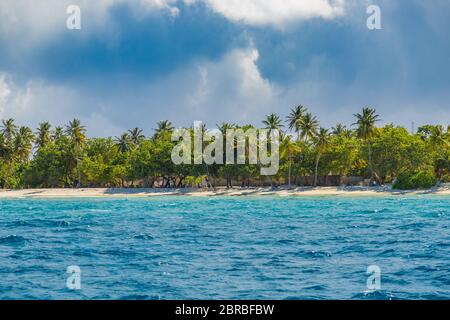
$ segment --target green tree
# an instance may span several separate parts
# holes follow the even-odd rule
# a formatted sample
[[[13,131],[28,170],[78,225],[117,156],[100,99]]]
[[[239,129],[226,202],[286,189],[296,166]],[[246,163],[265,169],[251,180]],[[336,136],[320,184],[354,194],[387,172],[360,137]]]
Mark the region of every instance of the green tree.
[[[330,136],[328,130],[323,128],[320,128],[317,134],[315,135],[314,142],[316,150],[316,155],[314,180],[314,184],[315,188],[317,186],[318,178],[318,170],[320,158],[329,146],[330,142]]]
[[[13,138],[17,131],[17,127],[15,124],[15,120],[10,118],[11,119],[2,120],[2,123],[1,127],[0,132],[6,140],[11,141]]]
[[[51,126],[49,122],[43,122],[41,123],[40,123],[36,133],[36,148],[40,149],[39,148],[47,146],[51,141]]]
[[[126,153],[130,151],[131,149],[132,141],[128,133],[123,133],[120,137],[116,137],[115,140],[116,144],[119,149],[120,152],[122,153]]]
[[[426,149],[426,143],[416,135],[411,135],[405,128],[388,125],[379,129],[377,135],[372,138],[373,163],[373,167],[381,184],[387,180],[391,181],[397,177],[403,172],[411,172],[423,169],[427,169],[431,166]]]
[[[20,127],[15,135],[14,142],[14,151],[16,158],[19,162],[25,162],[29,159],[33,145],[34,136],[31,129],[28,127]]]
[[[372,160],[371,139],[374,134],[376,129],[375,125],[378,120],[379,122],[379,115],[376,114],[376,110],[366,107],[364,107],[361,114],[354,114],[354,116],[357,120],[353,125],[357,126],[357,134],[360,139],[366,141],[368,148],[368,159],[370,178],[373,182],[373,169]]]
[[[296,154],[300,152],[301,150],[300,146],[296,143],[292,141],[292,137],[288,135],[282,141],[280,147],[280,160],[282,160],[287,161],[288,165],[288,183],[289,189],[291,186],[292,164],[295,153]]]
[[[329,171],[339,175],[341,180],[343,176],[347,176],[351,174],[355,174],[356,169],[361,146],[358,140],[352,135],[350,130],[345,128],[345,126],[340,126],[338,125],[332,129],[332,133],[330,137],[330,145],[323,157],[323,161],[327,166]]]
[[[274,114],[271,114],[267,116],[265,120],[262,121],[262,123],[266,126],[265,128],[269,130],[269,133],[273,131],[274,130],[281,130],[281,129],[283,126],[282,121],[278,115]]]
[[[133,146],[139,146],[141,142],[145,139],[145,136],[143,134],[143,130],[137,127],[128,131],[131,142],[135,145]]]
[[[159,136],[164,134],[168,132],[171,133],[174,129],[173,125],[172,124],[169,120],[162,120],[164,121],[159,121],[157,124],[157,128],[155,129],[155,133],[154,137],[156,138]]]
[[[304,118],[306,111],[306,109],[302,106],[300,105],[291,110],[290,114],[287,117],[288,125],[289,129],[294,131],[297,135],[297,140],[300,140],[300,136],[301,128]]]
[[[47,188],[60,187],[65,187],[68,183],[68,178],[71,174],[67,159],[70,147],[68,137],[57,141],[56,143],[51,143],[38,149],[24,174],[24,182],[26,187],[43,187]]]
[[[58,140],[61,139],[64,135],[64,128],[59,126],[56,126],[54,130],[51,137],[53,141],[54,140]]]
[[[70,168],[75,165],[77,172],[77,177],[78,179],[76,183],[74,181],[74,186],[81,187],[81,175],[79,165],[82,160],[83,153],[83,149],[86,139],[86,129],[81,123],[79,119],[75,119],[70,121],[68,126],[66,126],[66,133],[70,140],[70,146],[71,146],[69,155],[68,160],[68,167]]]
[[[300,139],[307,141],[313,139],[314,139],[319,123],[316,117],[314,116],[310,113],[306,113],[303,118],[303,120],[300,125],[301,135],[300,134]]]

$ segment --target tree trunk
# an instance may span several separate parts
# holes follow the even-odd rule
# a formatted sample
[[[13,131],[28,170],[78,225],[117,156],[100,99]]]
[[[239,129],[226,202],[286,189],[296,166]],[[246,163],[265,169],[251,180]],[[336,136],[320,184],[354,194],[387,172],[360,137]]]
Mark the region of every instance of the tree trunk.
[[[369,164],[370,180],[370,185],[372,184],[373,180],[373,170],[372,161],[372,157],[371,144],[369,139],[368,141],[368,156]]]
[[[77,177],[78,181],[77,182],[76,188],[80,188],[81,186],[81,174],[79,166],[80,159],[77,156],[76,158],[76,163]]]
[[[318,156],[316,158],[315,170],[314,183],[314,187],[318,186],[317,185],[318,171],[318,169],[319,163],[321,155],[319,153]]]
[[[341,168],[339,171],[339,186],[343,185],[342,184],[343,171]]]
[[[290,158],[289,163],[289,167],[288,180],[289,190],[291,187],[291,169],[292,161]]]
[[[10,179],[12,178],[13,174],[12,160],[10,160],[8,164],[8,172]],[[6,186],[10,189],[12,189],[11,185],[6,181],[8,180],[5,180],[5,186]]]
[[[214,189],[210,182],[208,181],[210,181],[209,177],[210,179],[209,168],[208,166],[205,162],[206,174],[206,178],[207,188],[209,189],[211,189],[209,188]]]
[[[180,177],[179,180],[177,187],[180,188],[184,187],[183,186],[183,182],[185,178],[184,177]]]

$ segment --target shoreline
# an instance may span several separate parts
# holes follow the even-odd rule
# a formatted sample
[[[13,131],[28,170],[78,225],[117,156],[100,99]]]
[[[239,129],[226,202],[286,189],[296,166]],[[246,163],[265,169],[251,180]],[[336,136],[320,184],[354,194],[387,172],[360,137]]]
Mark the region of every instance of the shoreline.
[[[139,198],[163,196],[184,196],[203,197],[226,196],[234,197],[239,196],[268,196],[291,197],[343,196],[361,197],[374,196],[394,196],[417,195],[443,195],[450,196],[450,187],[445,187],[423,190],[394,190],[384,187],[319,187],[315,188],[311,187],[304,187],[290,188],[284,187],[273,189],[269,187],[251,188],[236,188],[232,189],[220,188],[216,188],[216,190],[193,189],[189,188],[183,189],[149,189],[137,188],[133,189],[117,188],[94,188],[64,189],[34,189],[12,190],[0,190],[0,199],[11,199],[16,198],[20,199],[31,198],[43,199],[50,198],[110,198],[123,198],[134,197]]]

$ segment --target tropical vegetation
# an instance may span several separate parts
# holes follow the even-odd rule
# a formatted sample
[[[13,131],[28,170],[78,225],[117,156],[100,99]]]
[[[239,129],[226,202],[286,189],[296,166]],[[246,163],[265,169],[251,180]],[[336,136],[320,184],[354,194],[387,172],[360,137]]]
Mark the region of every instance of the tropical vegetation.
[[[42,122],[34,132],[28,127],[19,125],[12,119],[2,119],[0,126],[0,188],[113,187],[178,187],[197,186],[205,181],[213,185],[223,181],[227,187],[269,184],[294,186],[303,185],[319,186],[326,184],[329,177],[338,177],[342,184],[346,177],[361,177],[368,183],[381,185],[394,182],[394,187],[401,189],[428,188],[439,182],[450,182],[450,126],[434,125],[422,126],[412,133],[403,127],[390,124],[378,126],[380,118],[374,109],[367,107],[355,115],[351,127],[338,123],[332,128],[322,128],[317,118],[303,106],[297,106],[291,110],[285,119],[276,114],[269,115],[261,123],[264,128],[282,131],[280,147],[280,169],[276,176],[268,177],[260,176],[259,165],[216,164],[208,166],[195,164],[189,165],[174,165],[171,160],[171,152],[175,144],[171,138],[174,127],[170,121],[160,121],[152,136],[146,138],[141,128],[134,128],[116,137],[102,138],[89,137],[86,129],[77,118],[64,127],[54,127],[48,122]],[[250,129],[251,125],[240,125],[223,123],[216,127],[223,132],[231,128]]]

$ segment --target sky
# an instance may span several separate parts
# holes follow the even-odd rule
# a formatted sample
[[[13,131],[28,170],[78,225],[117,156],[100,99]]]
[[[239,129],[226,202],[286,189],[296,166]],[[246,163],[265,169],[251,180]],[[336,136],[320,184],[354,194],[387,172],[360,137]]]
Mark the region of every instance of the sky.
[[[261,125],[261,120],[270,113],[276,113],[284,118],[292,107],[302,104],[318,117],[322,126],[331,127],[339,122],[351,126],[354,114],[366,106],[374,107],[380,115],[383,124],[392,122],[409,128],[426,124],[450,124],[450,1],[445,0],[124,0],[0,0],[0,119],[15,118],[18,124],[36,127],[39,122],[49,121],[56,126],[78,117],[87,127],[91,136],[114,136],[136,126],[151,134],[157,121],[169,119],[176,126],[189,126],[195,121],[202,121],[211,128],[222,122]],[[368,30],[366,22],[368,5],[377,4],[381,10],[382,30]],[[81,30],[70,30],[65,26],[69,15],[66,10],[69,5],[78,5],[81,10]]]

